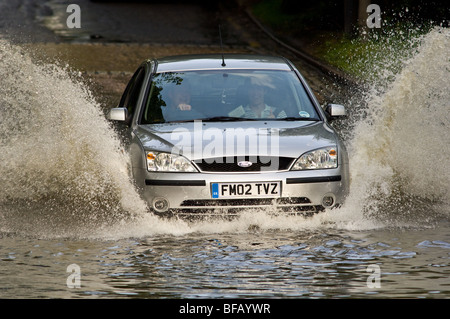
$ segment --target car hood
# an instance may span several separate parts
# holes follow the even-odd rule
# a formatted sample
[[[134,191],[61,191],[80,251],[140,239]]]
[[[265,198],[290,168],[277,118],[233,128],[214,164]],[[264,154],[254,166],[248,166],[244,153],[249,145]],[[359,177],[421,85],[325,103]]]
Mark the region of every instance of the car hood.
[[[171,152],[183,155],[192,160],[204,158],[251,155],[268,156],[279,156],[296,158],[308,151],[337,144],[337,139],[334,130],[325,123],[320,121],[240,121],[236,122],[196,122],[141,125],[134,131],[134,135],[139,139],[144,149],[165,152]]]

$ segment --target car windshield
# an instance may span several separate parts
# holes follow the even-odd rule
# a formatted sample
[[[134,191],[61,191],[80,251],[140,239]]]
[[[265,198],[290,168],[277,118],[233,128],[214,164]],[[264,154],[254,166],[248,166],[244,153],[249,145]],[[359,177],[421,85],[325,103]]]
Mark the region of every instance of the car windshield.
[[[240,121],[264,119],[283,120],[319,120],[319,117],[301,82],[293,71],[253,70],[233,70],[229,71],[216,70],[212,71],[196,71],[159,73],[154,76],[150,85],[150,91],[141,116],[141,124],[165,123],[170,122],[199,120],[208,121]]]

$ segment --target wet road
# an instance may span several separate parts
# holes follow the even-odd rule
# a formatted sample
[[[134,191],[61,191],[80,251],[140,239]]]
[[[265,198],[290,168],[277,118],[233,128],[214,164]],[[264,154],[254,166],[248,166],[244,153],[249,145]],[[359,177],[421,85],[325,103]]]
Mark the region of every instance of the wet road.
[[[449,59],[425,50],[425,58],[417,62],[420,81],[404,76],[385,102],[374,96],[373,103],[382,106],[370,121],[370,129],[356,131],[358,144],[352,145],[353,183],[352,195],[347,206],[309,219],[274,216],[263,211],[256,214],[245,214],[235,221],[206,221],[189,224],[178,220],[162,220],[140,212],[140,202],[131,190],[120,148],[97,111],[98,107],[108,107],[116,101],[134,69],[144,58],[171,54],[220,52],[216,25],[222,24],[226,52],[288,53],[267,38],[244,16],[228,7],[218,15],[217,7],[183,3],[181,11],[178,5],[164,3],[132,4],[80,1],[82,28],[68,31],[65,25],[67,1],[0,1],[0,33],[2,38],[24,46],[33,59],[2,42],[0,52],[1,106],[19,126],[12,132],[0,126],[0,162],[2,191],[0,197],[0,298],[350,298],[448,298],[450,294],[450,250],[448,201],[408,202],[409,191],[435,189],[434,194],[443,193],[448,172],[439,165],[449,161],[433,148],[429,151],[437,160],[414,174],[406,170],[419,164],[405,160],[413,157],[408,141],[421,139],[423,146],[432,145],[437,135],[444,146],[448,114],[444,113],[449,91],[444,71]],[[325,73],[290,55],[323,101],[342,98],[342,87],[333,85]],[[80,71],[85,82],[74,79],[64,72],[39,66],[35,61],[45,58]],[[434,126],[410,128],[410,123],[423,123],[422,105],[435,105],[429,112],[443,122]],[[391,135],[382,132],[390,125],[402,126],[408,139],[390,141]],[[369,166],[360,152],[391,146],[395,146],[380,157],[373,156]],[[402,105],[402,87],[410,88],[414,104]],[[407,121],[391,110],[414,107]],[[405,187],[397,189],[397,179],[391,184],[390,169],[396,170]],[[448,47],[448,40],[433,35],[434,47]],[[71,274],[73,264],[81,273],[79,288]],[[413,95],[424,90],[435,92],[424,103],[423,94]],[[376,204],[378,211],[363,206],[364,201]],[[64,119],[48,125],[56,114]],[[409,154],[401,161],[394,161],[404,153]],[[129,219],[129,211],[139,216]],[[93,96],[86,93],[85,88],[93,91]],[[377,114],[390,114],[387,119]],[[414,183],[407,182],[413,175]]]
[[[321,103],[329,102],[344,103],[346,87],[336,83],[328,74],[301,59],[271,39],[241,10],[231,2],[188,1],[184,2],[142,1],[133,2],[109,1],[94,2],[88,0],[76,1],[80,9],[80,28],[68,28],[67,23],[72,11],[67,12],[67,7],[73,1],[41,0],[35,1],[25,0],[1,1],[0,31],[4,37],[16,43],[25,43],[33,47],[33,51],[47,58],[54,58],[75,68],[90,74],[107,95],[112,95],[112,99],[117,99],[130,75],[142,61],[150,57],[181,54],[220,52],[219,24],[222,32],[224,52],[256,53],[282,55],[290,58],[306,77]]]

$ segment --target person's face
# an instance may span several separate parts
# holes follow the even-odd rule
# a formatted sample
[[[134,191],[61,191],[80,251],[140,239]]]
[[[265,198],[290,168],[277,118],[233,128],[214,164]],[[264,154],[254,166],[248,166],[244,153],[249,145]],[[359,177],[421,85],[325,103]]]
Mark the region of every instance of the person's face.
[[[264,88],[261,86],[256,85],[252,85],[249,90],[248,92],[251,105],[252,104],[259,104],[264,103]]]

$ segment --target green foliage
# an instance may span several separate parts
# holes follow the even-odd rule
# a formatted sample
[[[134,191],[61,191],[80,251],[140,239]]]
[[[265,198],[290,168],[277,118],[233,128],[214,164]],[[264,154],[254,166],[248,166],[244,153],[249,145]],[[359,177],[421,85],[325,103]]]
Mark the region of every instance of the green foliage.
[[[372,81],[388,74],[395,74],[402,68],[404,63],[413,55],[420,42],[421,36],[427,33],[430,29],[431,25],[418,27],[411,25],[402,24],[388,25],[386,22],[381,29],[376,29],[366,30],[364,34],[354,38],[350,38],[342,34],[328,39],[322,43],[319,50],[317,50],[317,57],[331,65],[340,69],[360,79]]]
[[[319,0],[312,2],[307,2],[292,0],[263,0],[256,3],[253,7],[253,14],[279,36],[286,39],[299,37],[305,45],[304,49],[317,58],[355,77],[365,80],[374,80],[387,73],[394,74],[402,68],[403,64],[412,55],[420,40],[421,35],[425,34],[437,23],[419,17],[417,6],[407,6],[420,0],[404,0],[405,3],[394,6],[390,2],[384,3],[380,6],[387,9],[382,14],[382,26],[378,29],[374,28],[357,31],[352,35],[344,34],[343,25],[344,8],[341,1],[329,1]],[[423,9],[423,15],[429,11]]]
[[[343,19],[340,15],[336,15],[336,12],[343,11],[343,5],[338,1],[310,1],[306,2],[295,0],[264,0],[257,3],[253,6],[253,13],[259,19],[272,29],[290,33],[296,33],[308,30],[333,30],[341,27],[340,25]]]

